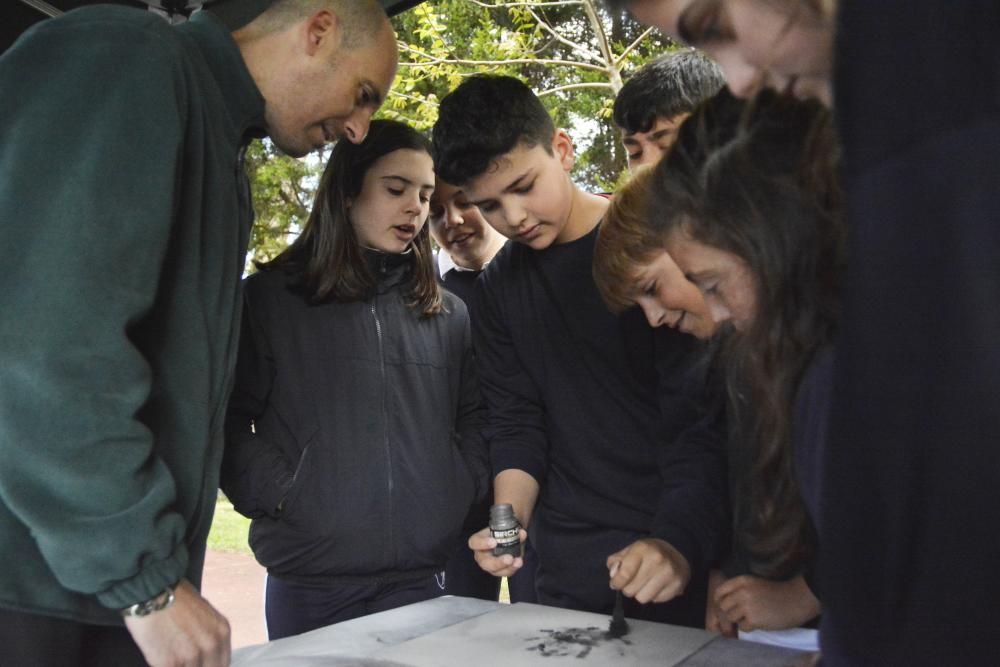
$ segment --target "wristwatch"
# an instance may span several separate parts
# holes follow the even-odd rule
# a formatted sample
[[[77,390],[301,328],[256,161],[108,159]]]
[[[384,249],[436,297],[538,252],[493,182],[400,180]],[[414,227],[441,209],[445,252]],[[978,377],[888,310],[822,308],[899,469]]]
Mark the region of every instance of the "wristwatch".
[[[175,595],[173,586],[168,586],[160,593],[154,597],[145,601],[139,602],[120,610],[122,617],[144,617],[150,614],[168,608],[174,601]]]

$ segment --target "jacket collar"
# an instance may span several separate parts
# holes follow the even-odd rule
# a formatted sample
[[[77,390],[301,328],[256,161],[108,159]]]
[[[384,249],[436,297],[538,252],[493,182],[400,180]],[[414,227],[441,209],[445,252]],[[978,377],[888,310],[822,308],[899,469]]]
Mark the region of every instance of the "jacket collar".
[[[235,135],[232,139],[237,143],[244,143],[250,138],[261,138],[266,136],[264,116],[265,101],[245,64],[239,48],[224,24],[209,12],[201,11],[194,14],[191,19],[177,27],[192,39],[201,51],[207,65],[215,79],[226,107]]]
[[[396,286],[405,282],[410,277],[415,256],[414,252],[411,248],[402,253],[388,253],[371,248],[364,247],[363,249],[368,266],[377,283],[377,291],[381,294]]]

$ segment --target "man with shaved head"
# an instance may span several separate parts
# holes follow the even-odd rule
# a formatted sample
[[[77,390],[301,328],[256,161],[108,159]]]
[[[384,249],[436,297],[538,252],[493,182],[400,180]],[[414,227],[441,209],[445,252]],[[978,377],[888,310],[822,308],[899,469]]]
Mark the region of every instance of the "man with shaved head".
[[[230,657],[229,623],[197,592],[217,492],[225,406],[231,385],[240,317],[240,282],[252,220],[249,184],[242,166],[248,140],[267,135],[286,153],[298,157],[339,138],[361,142],[372,115],[388,93],[397,63],[395,37],[381,6],[373,0],[226,0],[176,26],[151,13],[115,6],[88,7],[35,25],[0,58],[0,244],[9,254],[0,284],[0,557],[0,663],[15,665],[227,665]]]

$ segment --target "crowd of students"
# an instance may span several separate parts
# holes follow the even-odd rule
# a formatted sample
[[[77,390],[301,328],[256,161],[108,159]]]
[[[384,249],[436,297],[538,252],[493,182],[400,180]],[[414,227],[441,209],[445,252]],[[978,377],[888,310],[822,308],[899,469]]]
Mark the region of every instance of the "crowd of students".
[[[268,570],[266,613],[270,638],[280,637],[446,593],[497,599],[499,577],[510,576],[513,599],[609,614],[620,589],[630,617],[736,632],[789,629],[815,622],[821,607],[809,577],[817,556],[809,500],[815,484],[815,443],[793,438],[793,409],[803,377],[825,359],[836,325],[841,239],[832,123],[821,105],[767,93],[748,103],[727,93],[715,64],[694,51],[682,50],[651,62],[619,101],[623,140],[638,172],[622,192],[609,197],[585,192],[572,181],[573,145],[531,90],[517,78],[476,74],[443,98],[431,145],[400,122],[374,121],[364,142],[335,147],[306,227],[293,246],[246,281],[243,333],[229,413],[222,485],[238,510],[252,517],[251,547]],[[487,519],[490,503],[510,503],[525,530],[525,554],[495,556]],[[446,257],[431,257],[430,232]]]
[[[896,63],[898,42],[875,46],[876,26],[899,26],[889,37],[965,38],[947,53],[957,65],[998,64],[985,43],[1000,19],[997,8],[980,2],[978,22],[967,11],[899,0],[864,10],[845,0],[622,0],[609,3],[708,53],[684,47],[653,60],[627,81],[613,107],[632,176],[615,194],[589,193],[572,181],[573,143],[526,84],[510,76],[472,75],[442,99],[430,140],[401,122],[363,119],[340,129],[307,223],[295,243],[244,281],[235,384],[225,412],[221,486],[238,511],[252,518],[250,546],[268,571],[265,610],[271,640],[448,593],[497,600],[501,576],[509,580],[511,600],[610,614],[620,590],[631,618],[701,627],[729,636],[819,651],[830,664],[939,664],[957,656],[974,665],[989,657],[987,568],[999,554],[989,483],[998,466],[997,354],[986,332],[996,332],[998,227],[984,223],[998,201],[996,80],[987,99],[940,79],[939,61],[912,62],[935,90],[964,92],[962,109],[884,71],[859,66],[862,51]],[[521,554],[496,556],[488,521],[492,504],[511,504],[521,526]],[[871,105],[873,94],[891,92],[923,113],[898,123],[889,102]],[[168,587],[140,616],[173,605],[176,587]],[[384,30],[384,17],[366,5],[374,34]],[[933,164],[951,170],[937,189]]]

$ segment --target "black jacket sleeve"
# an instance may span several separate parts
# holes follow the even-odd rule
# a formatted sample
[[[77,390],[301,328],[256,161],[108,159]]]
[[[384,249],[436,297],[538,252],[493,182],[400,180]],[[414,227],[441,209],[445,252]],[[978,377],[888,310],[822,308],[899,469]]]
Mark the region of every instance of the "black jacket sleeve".
[[[491,486],[491,479],[488,447],[483,432],[486,425],[486,409],[483,401],[475,356],[473,350],[471,332],[468,317],[463,317],[462,334],[463,348],[458,409],[455,428],[457,444],[467,465],[472,473],[476,487],[475,503],[485,500]]]

